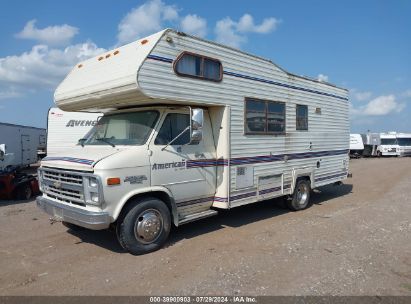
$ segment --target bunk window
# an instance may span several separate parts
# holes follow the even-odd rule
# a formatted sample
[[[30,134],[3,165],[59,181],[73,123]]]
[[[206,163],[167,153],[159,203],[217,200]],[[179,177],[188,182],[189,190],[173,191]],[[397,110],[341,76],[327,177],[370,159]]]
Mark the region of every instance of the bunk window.
[[[205,80],[217,81],[218,82],[222,80],[222,66],[220,61],[207,57],[191,53],[183,52],[177,59],[174,65],[174,69],[177,74],[181,76],[198,78]]]
[[[252,99],[246,99],[245,103],[245,134],[281,134],[285,132],[285,104],[281,102],[267,101]]]
[[[304,105],[297,105],[296,108],[296,130],[308,130],[308,106]]]

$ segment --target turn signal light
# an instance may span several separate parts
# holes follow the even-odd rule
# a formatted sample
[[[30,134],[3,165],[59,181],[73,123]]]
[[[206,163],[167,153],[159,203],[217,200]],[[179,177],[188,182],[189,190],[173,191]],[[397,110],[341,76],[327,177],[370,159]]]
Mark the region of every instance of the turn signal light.
[[[111,186],[114,185],[119,185],[121,181],[119,177],[114,177],[110,178],[107,178],[107,185]]]
[[[142,46],[143,45],[147,43],[148,41],[149,40],[145,39],[141,41]]]

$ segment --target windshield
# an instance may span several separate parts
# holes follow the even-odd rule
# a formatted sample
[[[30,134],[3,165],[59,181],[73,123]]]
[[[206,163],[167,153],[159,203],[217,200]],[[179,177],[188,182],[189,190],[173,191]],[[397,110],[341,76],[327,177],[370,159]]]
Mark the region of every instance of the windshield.
[[[85,137],[82,141],[84,145],[143,145],[146,141],[152,130],[153,129],[158,117],[158,111],[148,110],[146,111],[114,114],[105,116],[102,117],[93,128]]]
[[[387,138],[385,139],[381,139],[381,145],[397,145],[397,140],[394,138]]]
[[[397,141],[398,139],[398,144],[401,146],[411,146],[411,138],[398,138]]]

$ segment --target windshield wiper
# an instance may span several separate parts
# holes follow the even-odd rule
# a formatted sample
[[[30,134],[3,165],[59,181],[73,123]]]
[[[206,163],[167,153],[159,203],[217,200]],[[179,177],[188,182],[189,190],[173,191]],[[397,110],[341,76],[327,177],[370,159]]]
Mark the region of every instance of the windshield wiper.
[[[104,137],[102,138],[95,138],[96,140],[105,142],[106,143],[112,146],[113,147],[115,147],[115,144],[114,144],[107,139],[109,138],[104,138]]]
[[[84,142],[88,139],[86,138],[80,138],[78,141],[79,144],[83,147],[84,147]]]

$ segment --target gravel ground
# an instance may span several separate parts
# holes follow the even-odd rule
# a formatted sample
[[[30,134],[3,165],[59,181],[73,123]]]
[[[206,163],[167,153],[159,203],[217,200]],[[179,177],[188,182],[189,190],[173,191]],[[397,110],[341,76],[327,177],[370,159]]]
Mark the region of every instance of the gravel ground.
[[[34,200],[22,202],[0,201],[0,295],[244,295],[411,295],[411,199],[409,195],[411,184],[411,158],[385,158],[381,159],[363,159],[351,161],[350,170],[354,177],[345,181],[343,186],[326,186],[315,191],[311,196],[315,203],[313,207],[301,212],[289,212],[279,207],[279,199],[237,208],[202,221],[185,225],[173,231],[170,241],[164,249],[144,256],[133,256],[125,253],[117,243],[114,235],[108,231],[92,231],[74,232],[57,223],[50,225],[47,215],[36,208]]]

